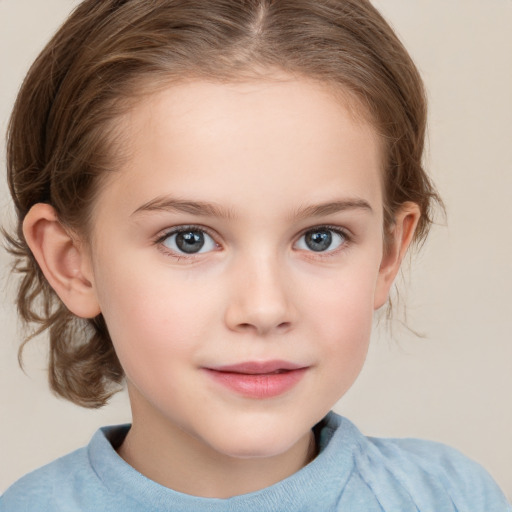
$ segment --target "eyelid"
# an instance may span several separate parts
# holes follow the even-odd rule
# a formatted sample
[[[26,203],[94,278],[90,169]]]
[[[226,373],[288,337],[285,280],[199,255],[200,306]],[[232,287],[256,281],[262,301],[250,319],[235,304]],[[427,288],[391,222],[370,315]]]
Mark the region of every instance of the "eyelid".
[[[352,239],[354,235],[352,233],[349,229],[343,226],[338,225],[324,224],[318,224],[306,228],[301,231],[298,237],[299,238],[305,234],[311,231],[320,230],[322,229],[331,230],[344,236],[348,239]]]
[[[165,240],[166,240],[173,235],[183,232],[192,231],[199,231],[203,232],[211,238],[218,249],[221,246],[217,240],[220,237],[215,233],[213,233],[211,229],[201,225],[193,224],[181,224],[176,226],[168,228],[160,232],[154,239],[153,243],[159,247],[159,248],[164,254],[172,256],[178,259],[191,259],[199,257],[214,251],[209,251],[201,253],[192,253],[188,254],[174,251],[164,245]]]
[[[161,251],[168,255],[181,259],[192,259],[211,252],[194,254],[178,253],[164,246],[163,242],[168,238],[174,234],[190,230],[197,230],[203,232],[212,238],[218,248],[222,247],[218,240],[221,237],[211,229],[205,226],[196,224],[181,224],[163,230],[155,237],[153,243],[159,247]],[[303,251],[309,253],[310,257],[320,258],[324,257],[328,257],[346,249],[348,245],[352,243],[354,236],[350,230],[344,227],[338,225],[320,224],[303,229],[297,237],[293,244],[294,247],[297,243],[306,233],[317,230],[329,230],[334,232],[343,237],[346,241],[339,248],[329,251],[320,252],[310,251]]]
[[[348,245],[352,243],[354,236],[351,231],[344,227],[337,225],[322,224],[318,225],[312,226],[301,231],[293,245],[295,246],[299,240],[309,232],[315,231],[326,230],[331,231],[343,237],[345,241],[340,247],[332,250],[314,252],[316,251],[306,251],[310,256],[322,258],[323,257],[328,257],[346,249]]]
[[[194,224],[180,224],[175,226],[163,229],[154,237],[154,243],[160,243],[170,236],[177,233],[196,230],[204,232],[213,238],[219,237],[209,228],[202,225]]]

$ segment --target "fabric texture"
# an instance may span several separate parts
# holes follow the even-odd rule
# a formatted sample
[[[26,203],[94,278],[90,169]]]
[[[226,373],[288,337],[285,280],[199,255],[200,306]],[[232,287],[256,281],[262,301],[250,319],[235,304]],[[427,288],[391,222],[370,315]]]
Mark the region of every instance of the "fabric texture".
[[[453,449],[438,443],[411,439],[382,439],[366,437],[348,420],[331,412],[315,429],[320,452],[312,462],[288,478],[274,485],[256,492],[227,499],[200,498],[176,492],[147,479],[120,458],[113,447],[119,445],[129,429],[129,425],[102,428],[96,432],[89,445],[25,476],[8,489],[0,498],[0,512],[76,512],[80,511],[131,512],[149,511],[154,512],[262,512],[311,511],[318,512],[341,511],[388,512],[512,512],[512,508],[490,476],[477,464]]]

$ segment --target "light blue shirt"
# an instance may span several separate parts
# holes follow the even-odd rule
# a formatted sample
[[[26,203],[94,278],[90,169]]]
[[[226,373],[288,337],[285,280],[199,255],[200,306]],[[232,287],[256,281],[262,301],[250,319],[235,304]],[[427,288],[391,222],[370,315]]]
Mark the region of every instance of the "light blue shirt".
[[[381,439],[364,437],[350,421],[331,412],[315,429],[320,452],[312,462],[288,478],[274,485],[256,492],[227,499],[200,498],[173,491],[144,477],[120,458],[113,447],[119,445],[130,426],[106,427],[96,432],[89,445],[23,477],[0,497],[0,512],[145,512],[270,512],[303,511],[326,512],[332,511],[367,512],[512,512],[512,508],[487,472],[452,448],[436,443],[411,439]]]

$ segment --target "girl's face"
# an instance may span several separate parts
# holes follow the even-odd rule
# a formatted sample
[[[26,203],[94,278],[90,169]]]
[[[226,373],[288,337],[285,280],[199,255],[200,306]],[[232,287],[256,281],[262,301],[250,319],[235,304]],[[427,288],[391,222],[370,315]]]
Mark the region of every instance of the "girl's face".
[[[181,439],[209,452],[237,458],[275,456],[292,450],[309,437],[309,431],[350,387],[361,370],[367,351],[374,310],[385,302],[395,270],[383,251],[383,210],[380,143],[371,127],[353,116],[341,102],[319,85],[286,77],[282,80],[229,84],[195,82],[173,86],[138,105],[123,121],[131,155],[119,171],[109,176],[98,197],[93,222],[90,265],[92,286],[126,375],[134,416],[134,430],[180,432]]]

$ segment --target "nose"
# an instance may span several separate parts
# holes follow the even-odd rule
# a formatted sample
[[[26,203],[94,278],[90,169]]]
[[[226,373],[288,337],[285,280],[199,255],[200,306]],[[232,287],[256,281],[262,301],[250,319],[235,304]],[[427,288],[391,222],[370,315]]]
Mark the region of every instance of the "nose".
[[[282,333],[291,329],[296,319],[295,307],[292,303],[290,290],[291,284],[286,272],[274,257],[263,258],[252,257],[250,261],[245,260],[232,275],[230,295],[225,315],[225,322],[229,329],[240,332],[251,332],[260,336],[272,333]]]

